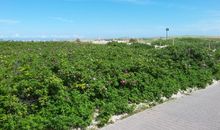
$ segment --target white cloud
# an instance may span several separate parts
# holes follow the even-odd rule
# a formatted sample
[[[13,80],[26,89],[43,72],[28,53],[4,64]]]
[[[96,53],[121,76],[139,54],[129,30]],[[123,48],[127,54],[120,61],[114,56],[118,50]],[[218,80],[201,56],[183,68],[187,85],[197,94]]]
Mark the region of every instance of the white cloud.
[[[198,22],[188,26],[188,29],[192,30],[192,29],[203,32],[213,32],[217,31],[220,32],[220,20],[216,20],[218,19],[214,20],[206,20],[198,21]]]
[[[113,1],[121,2],[125,2],[137,4],[147,4],[151,2],[150,0],[115,0]]]
[[[219,18],[220,16],[220,10],[209,10],[205,12],[205,14],[206,16],[215,17]]]
[[[0,39],[5,38],[12,38],[27,39],[70,39],[81,38],[85,38],[81,35],[75,34],[22,34],[14,32],[12,33],[4,33],[4,34],[0,32]]]
[[[69,23],[73,23],[73,20],[64,18],[62,17],[51,17],[49,18],[60,22]]]
[[[20,21],[9,19],[0,19],[0,24],[15,24],[20,23]]]
[[[122,2],[126,3],[139,4],[146,4],[153,3],[153,1],[151,0],[101,0],[99,1],[113,2]],[[62,1],[71,2],[87,2],[91,0],[64,0]],[[98,1],[100,0],[96,0]]]
[[[14,36],[18,38],[18,37],[22,36],[18,33],[14,34]]]
[[[18,38],[23,37],[18,33],[1,33],[0,36],[0,38],[10,38],[15,37],[13,38]]]
[[[211,33],[216,32],[220,33],[220,17],[219,19],[220,13],[219,15],[220,11],[220,10],[207,10],[209,11],[205,11],[202,15],[201,13],[201,18],[197,21],[194,22],[194,23],[187,25],[185,25],[185,29],[190,31],[197,30],[195,31],[200,31],[202,33]]]

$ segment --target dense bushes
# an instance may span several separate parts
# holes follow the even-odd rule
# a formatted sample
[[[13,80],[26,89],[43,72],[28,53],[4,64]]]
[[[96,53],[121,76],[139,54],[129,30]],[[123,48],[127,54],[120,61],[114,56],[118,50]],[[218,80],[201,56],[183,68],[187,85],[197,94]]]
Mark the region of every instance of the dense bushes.
[[[106,45],[77,44],[66,42],[40,42],[36,43],[8,42],[0,42],[0,128],[5,129],[57,129],[84,128],[90,125],[93,117],[93,113],[97,110],[99,111],[98,121],[100,126],[106,124],[112,115],[127,113],[131,112],[135,108],[131,104],[135,103],[160,101],[162,97],[170,97],[181,89],[185,90],[189,87],[196,87],[203,88],[215,78],[220,79],[219,50],[214,51],[203,44],[196,44],[203,41],[192,40],[194,44],[190,44],[190,40],[183,40],[179,39],[180,44],[183,42],[187,44],[181,44],[171,45],[162,49],[154,49],[154,47],[148,45],[138,44],[129,45],[116,43],[110,43]]]

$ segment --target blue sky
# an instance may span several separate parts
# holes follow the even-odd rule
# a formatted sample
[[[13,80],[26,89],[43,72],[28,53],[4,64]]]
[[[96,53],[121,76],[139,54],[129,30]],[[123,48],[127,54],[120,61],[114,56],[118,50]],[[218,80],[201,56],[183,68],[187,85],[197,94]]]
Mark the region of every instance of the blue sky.
[[[169,26],[171,35],[220,35],[220,0],[0,0],[0,38],[68,38],[66,39],[75,38],[105,38],[128,37],[157,37],[164,36],[165,28]]]

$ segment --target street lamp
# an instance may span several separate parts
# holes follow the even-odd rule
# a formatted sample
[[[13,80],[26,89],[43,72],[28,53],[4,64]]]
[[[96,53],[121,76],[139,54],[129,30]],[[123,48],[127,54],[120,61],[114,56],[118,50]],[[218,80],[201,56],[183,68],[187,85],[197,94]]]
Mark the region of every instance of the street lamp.
[[[166,39],[167,41],[168,37],[169,28],[166,28]]]

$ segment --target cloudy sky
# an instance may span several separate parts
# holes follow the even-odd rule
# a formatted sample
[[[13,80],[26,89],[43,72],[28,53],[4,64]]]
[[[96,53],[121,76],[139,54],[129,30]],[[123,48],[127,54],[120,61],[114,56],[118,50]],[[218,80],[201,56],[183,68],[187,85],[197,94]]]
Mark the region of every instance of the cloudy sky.
[[[125,37],[157,37],[164,36],[165,28],[169,26],[171,35],[220,35],[220,0],[0,0],[0,39],[9,38],[88,38],[102,38]]]

